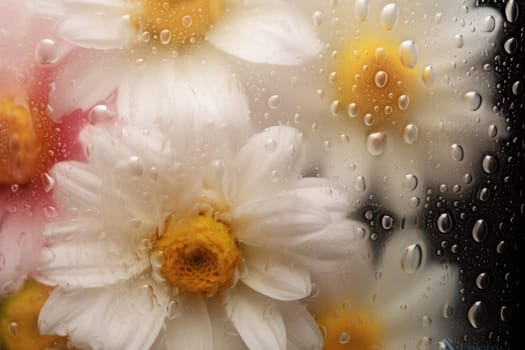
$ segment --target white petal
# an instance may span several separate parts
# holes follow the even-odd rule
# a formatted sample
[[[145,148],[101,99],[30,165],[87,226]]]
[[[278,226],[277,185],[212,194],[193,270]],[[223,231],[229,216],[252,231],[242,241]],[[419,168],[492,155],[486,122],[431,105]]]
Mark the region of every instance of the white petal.
[[[289,183],[293,183],[299,179],[304,164],[303,135],[296,129],[285,126],[273,126],[251,137],[241,149],[232,168],[238,173],[235,175],[237,191],[234,201],[239,203],[260,198],[266,195],[275,193]]]
[[[326,179],[316,178],[303,178],[297,182],[289,193],[294,193],[303,198],[307,201],[313,203],[327,211],[333,219],[338,219],[346,217],[349,212],[348,194],[334,182]]]
[[[40,312],[38,323],[41,334],[48,334],[67,335],[70,342],[80,348],[87,348],[111,350],[139,350],[148,349],[157,337],[166,316],[168,298],[165,292],[153,287],[146,281],[131,281],[127,283],[106,288],[84,289],[69,293],[60,288],[54,290]]]
[[[79,109],[86,110],[108,98],[111,93],[117,88],[118,82],[122,77],[128,68],[128,64],[125,57],[117,54],[113,55],[108,55],[95,51],[75,50],[68,55],[61,64],[54,82],[52,85],[50,96],[50,105],[53,110],[53,115],[57,118],[74,110]]]
[[[331,222],[329,214],[315,205],[294,194],[285,193],[268,197],[264,199],[247,203],[233,209],[231,213],[233,233],[240,242],[257,246],[270,247],[274,246],[286,248],[298,246],[309,240],[311,236],[323,229]]]
[[[256,293],[239,284],[235,289],[230,292],[226,299],[226,310],[239,334],[250,350],[282,350],[286,349],[286,331],[282,316],[275,302],[268,298]]]
[[[45,228],[44,234],[48,240],[49,246],[44,248],[41,253],[40,264],[37,270],[37,277],[40,281],[44,281],[48,284],[59,285],[65,288],[84,288],[101,287],[128,279],[139,274],[148,267],[148,260],[136,258],[135,246],[131,244],[132,238],[124,232],[117,232],[105,233],[101,226],[99,221],[89,218],[84,219],[76,219],[48,224]]]
[[[274,299],[283,300],[297,300],[305,297],[309,295],[311,291],[311,285],[310,276],[308,270],[291,255],[274,250],[264,249],[247,246],[243,246],[243,253],[247,266],[247,274],[241,278],[244,283],[258,292]]]
[[[307,19],[300,16],[298,12],[283,2],[273,2],[257,6],[249,3],[244,3],[232,8],[216,25],[207,36],[207,40],[217,47],[232,55],[251,62],[287,65],[296,65],[315,55],[321,48],[320,42],[316,36],[311,23]]]
[[[63,0],[26,0],[26,6],[33,11],[40,15],[44,15],[49,16],[56,17],[64,15],[66,12],[66,8]]]
[[[212,332],[212,328],[206,305],[201,295],[186,295],[182,301],[184,310],[183,314],[175,318],[166,320],[165,328],[161,333],[158,338],[155,345],[160,349],[180,349],[213,350],[214,346]]]
[[[279,304],[286,328],[288,345],[287,350],[301,350],[308,349],[313,350],[322,349],[323,345],[323,341],[319,327],[311,315],[307,310],[305,306],[298,302],[283,302]]]
[[[193,54],[189,57],[179,57],[175,60],[169,60],[164,62],[146,61],[145,66],[135,70],[121,82],[118,93],[117,103],[119,111],[126,120],[135,120],[140,124],[149,127],[153,124],[157,124],[166,130],[185,130],[188,134],[200,136],[204,133],[209,137],[208,141],[219,139],[224,128],[228,127],[236,132],[247,132],[249,112],[247,100],[243,90],[225,63],[213,55],[205,55],[208,51],[197,56]]]

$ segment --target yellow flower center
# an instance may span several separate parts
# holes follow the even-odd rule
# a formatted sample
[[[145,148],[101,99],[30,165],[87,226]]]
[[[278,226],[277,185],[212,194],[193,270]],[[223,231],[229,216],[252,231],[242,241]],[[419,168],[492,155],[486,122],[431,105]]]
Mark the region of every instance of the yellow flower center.
[[[346,301],[325,307],[316,317],[316,320],[324,337],[324,350],[383,350],[384,348],[381,342],[382,336],[382,330],[380,325],[371,313],[358,309]]]
[[[341,58],[336,67],[336,85],[338,93],[338,101],[347,109],[349,117],[363,123],[373,131],[396,125],[404,126],[409,112],[409,107],[417,97],[420,89],[420,80],[417,74],[417,48],[413,42],[407,41],[398,45],[379,39],[370,39],[368,40],[359,40],[361,44],[353,45],[342,52]]]
[[[36,125],[34,116],[29,106],[16,103],[13,97],[9,97],[4,99],[0,98],[0,184],[24,184],[33,178],[40,170],[42,163],[40,159],[44,144],[41,135],[39,131],[40,127]]]
[[[142,42],[160,43],[162,45],[169,45],[177,48],[187,44],[193,44],[199,39],[203,38],[205,35],[223,13],[223,6],[224,0],[145,0],[140,2],[140,9],[138,13],[131,16],[132,22],[140,34],[140,38]]]
[[[210,214],[201,214],[195,217],[178,220],[170,219],[167,223],[164,233],[155,243],[154,248],[158,254],[160,266],[159,271],[160,275],[179,290],[185,292],[203,293],[209,295],[215,294],[222,287],[231,285],[236,271],[242,260],[242,256],[237,242],[231,233],[230,227]]]
[[[4,300],[0,304],[0,349],[7,350],[33,349],[36,350],[57,350],[74,349],[68,346],[67,337],[40,335],[37,324],[38,315],[50,292],[50,288],[36,283],[32,281],[28,281],[24,287],[16,294]]]

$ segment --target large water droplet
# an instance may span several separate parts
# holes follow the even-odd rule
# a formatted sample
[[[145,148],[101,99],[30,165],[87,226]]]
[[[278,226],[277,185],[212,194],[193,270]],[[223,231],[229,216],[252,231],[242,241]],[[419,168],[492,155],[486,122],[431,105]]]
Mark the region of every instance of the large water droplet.
[[[468,311],[468,319],[472,327],[476,329],[482,328],[486,322],[488,317],[488,314],[487,309],[485,305],[482,301],[476,301],[470,308]]]
[[[280,105],[281,100],[279,95],[271,95],[268,100],[268,104],[269,108],[273,109],[277,109]]]
[[[401,260],[401,266],[403,271],[410,274],[416,272],[421,266],[423,258],[423,250],[419,244],[413,244],[407,247],[406,247]]]
[[[382,132],[371,133],[367,138],[367,142],[366,146],[369,153],[374,156],[378,156],[382,154],[383,154],[385,148],[386,142],[386,134]]]
[[[482,103],[482,98],[480,94],[474,91],[470,91],[466,93],[465,92],[463,99],[465,105],[469,110],[474,111],[478,110],[480,107]]]
[[[389,230],[392,228],[394,220],[391,216],[387,215],[384,215],[381,220],[381,224],[384,230]]]
[[[414,124],[407,124],[404,129],[403,132],[403,137],[404,141],[408,144],[413,144],[418,140],[419,136],[419,131],[416,125]]]
[[[368,0],[356,0],[355,5],[355,17],[360,21],[364,21],[367,19],[369,8]]]
[[[456,161],[462,161],[464,157],[464,152],[462,146],[457,144],[453,144],[450,146],[449,153],[451,158]]]
[[[398,99],[398,106],[400,110],[407,110],[409,105],[410,100],[408,95],[400,95]]]
[[[453,227],[453,223],[452,218],[449,213],[442,213],[437,219],[437,226],[438,230],[442,233],[447,233],[451,231]]]
[[[484,171],[488,174],[492,174],[496,172],[498,165],[497,160],[494,156],[488,155],[486,155],[483,159],[482,163],[482,167]]]
[[[163,45],[168,45],[170,42],[172,38],[172,34],[170,30],[166,29],[160,31],[160,40]]]
[[[358,108],[356,103],[350,103],[348,106],[347,113],[350,118],[354,118],[356,117],[358,112]]]
[[[508,22],[513,23],[517,21],[519,13],[519,9],[517,4],[515,0],[509,0],[506,5],[505,8],[505,15]]]
[[[475,241],[479,243],[483,242],[487,237],[488,235],[488,226],[485,220],[484,219],[480,219],[476,221],[472,230],[472,236]]]
[[[408,68],[413,68],[416,66],[419,56],[418,48],[415,42],[410,40],[407,40],[402,42],[399,48],[399,53],[401,61],[404,66]]]
[[[381,11],[380,16],[380,22],[384,29],[389,30],[391,30],[397,23],[399,18],[400,10],[399,12],[399,8],[396,3],[392,3],[385,5]]]

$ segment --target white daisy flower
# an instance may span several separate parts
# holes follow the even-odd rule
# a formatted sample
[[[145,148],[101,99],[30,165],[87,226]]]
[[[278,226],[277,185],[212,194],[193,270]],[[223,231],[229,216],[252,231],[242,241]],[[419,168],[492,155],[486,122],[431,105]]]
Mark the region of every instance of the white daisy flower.
[[[230,112],[221,108],[244,95],[219,52],[221,51],[239,59],[252,62],[283,65],[296,65],[319,52],[320,44],[310,22],[299,16],[291,6],[282,0],[192,0],[188,1],[134,0],[27,0],[28,6],[40,14],[57,18],[57,35],[79,46],[98,50],[70,56],[71,65],[57,77],[51,103],[56,113],[76,108],[88,109],[108,96],[118,87],[117,103],[124,117],[139,119],[146,116],[148,122],[175,113],[192,113],[197,116],[203,109],[209,108],[217,114],[226,114]],[[220,104],[208,106],[206,101],[226,100]]]
[[[505,134],[504,118],[494,109],[495,101],[496,76],[493,71],[497,39],[504,20],[493,8],[475,6],[473,1],[462,2],[441,0],[432,2],[343,0],[321,4],[308,0],[302,4],[318,26],[320,35],[326,44],[319,61],[294,80],[300,101],[290,92],[290,79],[286,77],[267,90],[267,94],[280,96],[280,107],[273,109],[262,106],[268,100],[259,96],[262,105],[253,108],[268,114],[269,123],[284,122],[286,117],[295,114],[300,117],[288,122],[303,130],[318,151],[323,170],[322,175],[338,179],[355,194],[374,194],[376,199],[403,213],[421,209],[428,183],[438,181],[451,191],[459,191],[475,182],[476,173],[469,173],[473,167],[480,166],[485,152],[489,151],[495,140]],[[278,72],[270,79],[275,80],[283,75]]]
[[[39,326],[42,333],[64,335],[77,347],[99,349],[211,349],[232,348],[231,342],[240,345],[238,335],[249,349],[292,349],[321,348],[322,340],[316,323],[299,301],[312,293],[310,271],[338,270],[366,234],[361,225],[347,218],[348,205],[346,195],[329,181],[317,178],[302,178],[301,171],[306,166],[301,134],[293,128],[282,126],[273,127],[251,137],[241,147],[233,145],[226,132],[210,125],[202,134],[188,127],[176,134],[168,129],[152,129],[147,131],[127,125],[118,140],[112,139],[105,131],[89,127],[89,163],[67,162],[59,164],[52,169],[56,182],[54,194],[65,211],[65,220],[47,226],[44,233],[49,244],[42,255],[39,280],[56,287],[40,313]]]
[[[457,268],[448,264],[433,262],[429,257],[430,249],[423,239],[422,233],[416,230],[394,232],[394,237],[386,245],[377,268],[371,261],[371,255],[364,255],[360,261],[355,260],[343,273],[319,275],[313,278],[322,285],[319,295],[309,300],[313,312],[324,336],[326,350],[339,350],[385,349],[393,350],[445,349],[455,335],[451,321],[459,292]]]

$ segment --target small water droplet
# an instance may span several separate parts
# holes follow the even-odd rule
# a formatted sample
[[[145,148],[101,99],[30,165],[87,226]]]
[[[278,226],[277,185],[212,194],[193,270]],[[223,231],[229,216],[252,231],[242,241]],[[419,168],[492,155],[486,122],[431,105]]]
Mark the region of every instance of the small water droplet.
[[[449,319],[452,316],[453,312],[453,308],[447,303],[445,303],[443,307],[443,313],[442,311],[443,316],[445,319]]]
[[[465,92],[463,100],[465,105],[469,110],[474,111],[478,110],[481,106],[482,102],[482,98],[480,94],[474,91],[470,91],[466,93]]]
[[[479,243],[484,242],[488,235],[488,226],[485,220],[484,219],[480,219],[478,220],[477,220],[473,227],[472,232],[472,236],[475,241]]]
[[[478,199],[484,202],[488,201],[490,199],[491,193],[490,189],[486,187],[485,187],[481,189],[478,196]]]
[[[453,223],[452,218],[449,213],[441,213],[437,219],[437,226],[438,230],[442,233],[447,233],[451,231],[453,227]]]
[[[408,95],[401,95],[398,99],[398,105],[399,109],[404,111],[408,109],[409,104],[410,100]]]
[[[58,46],[54,40],[47,38],[43,39],[37,44],[35,54],[37,61],[41,64],[51,64],[57,62],[59,57],[59,50]]]
[[[498,131],[497,126],[492,124],[488,128],[488,136],[492,138],[496,137],[498,133]]]
[[[432,323],[432,319],[428,316],[423,316],[421,320],[421,322],[422,326],[426,328],[430,327],[430,326]]]
[[[375,75],[374,79],[375,83],[375,85],[379,88],[383,88],[387,85],[388,81],[388,76],[386,72],[382,71],[378,71]]]
[[[166,29],[162,30],[161,29],[160,35],[159,33],[161,43],[164,45],[168,45],[170,42],[172,38],[172,34],[170,30]]]
[[[392,228],[394,220],[391,216],[387,215],[384,215],[381,220],[381,224],[383,228],[383,229],[388,230]]]
[[[402,63],[405,67],[410,69],[415,67],[419,58],[418,48],[415,42],[410,40],[407,40],[402,42],[399,48],[399,55]]]
[[[510,321],[512,315],[511,314],[511,310],[510,308],[506,306],[502,306],[500,310],[500,318],[502,322],[506,322]]]
[[[522,85],[521,81],[517,80],[519,81],[514,82],[511,89],[514,95],[520,95],[522,90]]]
[[[312,15],[312,21],[315,26],[319,26],[322,24],[323,14],[321,11],[315,11]]]
[[[496,172],[498,166],[497,159],[494,157],[490,155],[486,155],[483,159],[482,163],[482,167],[484,171],[488,174],[492,174]]]
[[[399,8],[396,3],[390,3],[386,5],[385,5],[381,11],[380,16],[380,22],[384,29],[388,30],[388,31],[392,30],[397,23],[399,18],[400,13]]]
[[[516,51],[518,46],[518,42],[513,36],[505,41],[504,46],[505,51],[509,54],[514,54]]]
[[[450,147],[449,152],[450,158],[456,161],[462,161],[464,157],[464,152],[462,146],[458,144],[452,144]]]
[[[188,15],[182,16],[181,23],[184,28],[188,28],[192,26],[193,22],[192,16]]]
[[[339,335],[338,340],[340,344],[348,344],[350,342],[351,338],[350,334],[347,332],[341,332]]]
[[[463,35],[459,34],[456,34],[454,38],[454,43],[456,48],[462,48],[464,44],[464,40]]]
[[[490,16],[486,16],[482,21],[481,28],[482,31],[487,32],[491,32],[495,29],[496,23],[496,22],[494,17],[489,15]]]
[[[269,108],[273,109],[277,109],[280,105],[281,101],[281,99],[279,95],[271,95],[268,100],[268,104]]]
[[[349,117],[351,118],[355,118],[356,117],[358,112],[357,109],[357,104],[355,103],[350,103],[348,106],[347,112]]]
[[[354,186],[355,190],[358,192],[364,192],[366,189],[366,181],[364,177],[362,176],[358,176],[355,181]]]
[[[142,161],[139,157],[135,156],[131,156],[128,160],[127,164],[126,164],[128,172],[133,176],[138,177],[142,176],[144,167]]]
[[[413,144],[418,140],[419,136],[419,132],[418,127],[414,124],[407,124],[404,129],[403,132],[403,137],[404,141],[408,144]]]
[[[419,244],[413,244],[407,247],[406,247],[401,260],[401,267],[404,272],[411,274],[417,271],[421,266],[423,258],[423,250]]]
[[[19,332],[19,328],[18,323],[14,322],[10,322],[8,325],[8,331],[9,335],[15,337],[17,336]]]
[[[482,301],[476,301],[470,308],[468,311],[468,318],[469,322],[473,328],[478,329],[483,327],[487,320],[488,316],[487,309],[485,305]]]
[[[341,104],[339,100],[334,100],[330,105],[330,111],[332,115],[333,116],[337,116],[340,112],[341,108]]]
[[[422,79],[426,86],[429,87],[432,85],[435,79],[435,74],[433,66],[429,65],[423,69],[422,75]]]
[[[487,289],[490,283],[490,278],[488,274],[486,273],[481,273],[477,276],[476,281],[476,286],[480,289],[482,290]]]
[[[412,174],[405,174],[405,175],[402,182],[402,189],[406,192],[410,192],[414,191],[417,187],[418,183],[418,180],[416,176]]]
[[[355,5],[355,17],[360,21],[365,21],[367,18],[369,9],[368,0],[356,0]]]
[[[366,146],[369,153],[374,156],[378,156],[384,153],[384,151],[386,143],[386,134],[382,132],[374,132],[376,133],[369,134],[367,138],[367,142]]]

